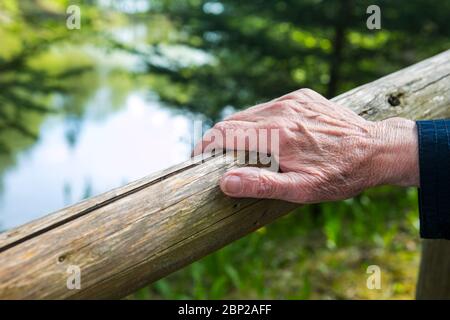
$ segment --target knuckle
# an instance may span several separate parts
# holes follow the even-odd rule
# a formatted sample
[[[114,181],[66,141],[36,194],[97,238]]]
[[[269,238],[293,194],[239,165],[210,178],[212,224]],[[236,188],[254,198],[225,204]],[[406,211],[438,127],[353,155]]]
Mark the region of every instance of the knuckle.
[[[286,100],[281,100],[283,101],[277,101],[270,104],[269,107],[271,109],[275,109],[277,110],[285,108],[288,104],[287,104]]]
[[[307,88],[301,88],[303,89],[299,89],[297,92],[300,98],[299,99],[303,101],[309,101],[319,99],[317,98],[322,97],[317,92],[311,89]]]
[[[316,92],[309,88],[302,88],[297,91],[297,92],[301,94],[309,94],[314,93]]]
[[[218,131],[223,131],[227,129],[228,127],[228,125],[223,122],[220,122],[216,123],[213,127],[213,129],[220,130]]]
[[[231,121],[243,118],[245,118],[249,115],[248,114],[252,112],[251,107],[250,108],[243,110],[237,112],[230,115],[223,119],[225,120],[222,121],[228,122],[226,121]]]
[[[297,91],[296,91],[289,93],[283,96],[281,101],[292,100],[297,100],[299,97],[299,93],[298,95]]]
[[[256,192],[256,196],[261,197],[270,197],[274,195],[276,191],[276,185],[271,179],[264,175],[260,175],[258,181],[255,192]]]
[[[213,130],[214,128],[215,133],[222,137],[222,138],[228,135],[233,133],[236,129],[240,129],[234,123],[226,121],[222,121],[214,125]]]
[[[286,100],[278,101],[273,103],[270,107],[276,112],[279,114],[277,115],[283,115],[287,113],[292,113],[296,111],[298,103],[295,99],[288,99]]]

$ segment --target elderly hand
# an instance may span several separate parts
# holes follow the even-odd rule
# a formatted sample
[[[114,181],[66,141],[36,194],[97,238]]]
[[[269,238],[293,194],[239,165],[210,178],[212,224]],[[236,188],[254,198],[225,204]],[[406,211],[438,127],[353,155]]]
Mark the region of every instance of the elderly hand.
[[[370,187],[385,184],[404,186],[419,186],[419,180],[417,135],[415,122],[407,119],[393,118],[378,122],[367,121],[349,109],[338,105],[309,89],[300,89],[277,99],[255,106],[231,116],[214,126],[214,130],[220,130],[225,137],[235,130],[251,128],[258,130],[275,128],[279,129],[279,152],[276,156],[279,164],[280,172],[273,172],[262,168],[246,167],[231,170],[222,177],[220,187],[225,194],[234,197],[271,198],[300,203],[312,203],[349,198]],[[196,154],[201,153],[208,142],[204,140],[196,150]],[[225,140],[220,147],[228,149]]]

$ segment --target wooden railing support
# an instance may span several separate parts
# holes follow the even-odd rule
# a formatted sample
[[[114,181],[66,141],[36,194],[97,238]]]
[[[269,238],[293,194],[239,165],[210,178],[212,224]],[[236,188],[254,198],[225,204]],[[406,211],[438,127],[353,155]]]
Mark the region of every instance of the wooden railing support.
[[[417,299],[450,299],[450,240],[427,240],[422,240],[422,254],[418,281],[417,285],[416,296]]]

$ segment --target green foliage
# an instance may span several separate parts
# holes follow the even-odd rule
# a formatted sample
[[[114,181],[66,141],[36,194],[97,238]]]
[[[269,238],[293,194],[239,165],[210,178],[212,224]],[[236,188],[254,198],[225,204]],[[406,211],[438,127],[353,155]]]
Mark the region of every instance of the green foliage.
[[[97,73],[93,72],[95,61],[79,46],[88,44],[108,49],[108,43],[103,24],[113,21],[113,16],[109,15],[102,16],[101,23],[96,22],[100,15],[100,10],[91,5],[82,5],[82,26],[80,30],[73,31],[66,28],[66,8],[72,2],[68,0],[37,0],[29,1],[5,0],[0,3],[0,38],[2,42],[0,50],[0,174],[15,163],[17,153],[25,150],[37,142],[43,122],[50,115],[59,115],[67,119],[67,140],[71,145],[75,142],[85,109],[86,102],[98,86]],[[120,87],[127,88],[126,82],[121,82]],[[117,97],[124,90],[115,90]]]
[[[162,1],[153,1],[154,6],[150,13],[167,15],[176,30],[182,30],[165,41],[173,45],[181,45],[208,53],[212,56],[212,61],[196,66],[179,64],[175,59],[165,66],[149,62],[149,73],[161,75],[165,84],[154,88],[163,100],[176,106],[205,114],[215,121],[220,118],[222,109],[226,106],[240,108],[273,98],[302,87],[310,87],[330,97],[359,85],[373,80],[449,47],[450,25],[445,13],[450,10],[449,1],[412,0],[407,3],[399,1],[377,1],[382,10],[382,30],[376,31],[368,30],[366,26],[366,8],[373,2],[369,1],[334,0],[324,1],[296,1],[292,0],[276,1],[237,1],[233,0],[213,1]],[[177,92],[184,92],[182,99]],[[171,91],[175,86],[177,94]]]
[[[0,37],[3,43],[0,50],[0,171],[14,162],[15,154],[33,144],[38,138],[40,125],[48,114],[55,113],[60,111],[52,106],[52,100],[56,93],[68,96],[69,91],[76,96],[80,96],[82,92],[86,92],[82,82],[70,83],[70,79],[78,77],[92,66],[90,61],[85,56],[75,52],[69,52],[63,48],[57,49],[56,45],[70,40],[71,36],[65,26],[65,11],[68,1],[17,1],[8,0],[0,2]]]

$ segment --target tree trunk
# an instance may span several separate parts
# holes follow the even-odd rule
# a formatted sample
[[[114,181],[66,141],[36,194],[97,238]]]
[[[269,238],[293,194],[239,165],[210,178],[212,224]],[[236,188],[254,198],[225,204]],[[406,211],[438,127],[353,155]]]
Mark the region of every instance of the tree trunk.
[[[351,12],[352,8],[350,0],[344,0],[339,3],[339,8],[338,13],[336,17],[336,21],[334,31],[333,46],[333,50],[332,54],[330,58],[330,70],[329,81],[326,95],[328,99],[336,95],[340,78],[340,71],[341,65],[343,61],[343,52],[346,40],[346,31],[348,22],[351,21]]]

